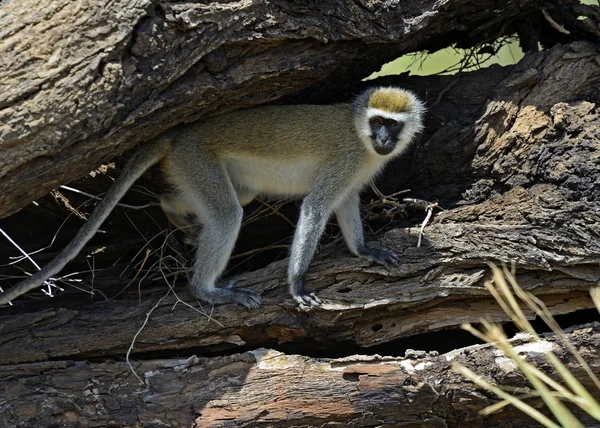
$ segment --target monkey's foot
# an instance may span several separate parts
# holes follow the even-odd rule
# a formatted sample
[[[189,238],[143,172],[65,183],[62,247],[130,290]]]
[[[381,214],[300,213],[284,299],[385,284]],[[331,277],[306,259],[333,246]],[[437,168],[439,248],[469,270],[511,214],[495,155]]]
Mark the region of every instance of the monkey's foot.
[[[297,295],[292,296],[294,300],[298,303],[299,309],[304,310],[302,311],[307,311],[311,308],[319,306],[323,303],[314,293],[310,292],[305,294]]]
[[[210,304],[219,304],[236,303],[247,308],[258,308],[262,301],[259,295],[254,290],[243,288],[230,288],[231,284],[224,288],[214,288],[210,290],[198,289],[190,287],[191,294],[200,299]]]
[[[300,310],[307,311],[314,307],[320,306],[323,302],[312,292],[306,289],[304,285],[304,281],[302,277],[293,277],[291,281],[290,293],[292,297],[298,304]]]
[[[183,240],[184,245],[194,248],[197,244],[197,241],[195,237],[192,236],[185,234]]]
[[[388,249],[379,249],[371,247],[364,245],[359,250],[359,255],[384,266],[389,269],[395,265],[399,262],[401,257],[395,251]]]

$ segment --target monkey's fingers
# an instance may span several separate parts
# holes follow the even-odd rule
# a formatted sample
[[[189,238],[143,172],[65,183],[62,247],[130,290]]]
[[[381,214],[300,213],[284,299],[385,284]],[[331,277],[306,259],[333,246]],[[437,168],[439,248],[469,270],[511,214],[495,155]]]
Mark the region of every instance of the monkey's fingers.
[[[394,251],[390,249],[380,249],[364,246],[361,250],[360,255],[366,258],[371,261],[375,262],[384,266],[389,269],[397,265],[401,258],[399,254]]]
[[[381,263],[385,265],[387,268],[392,267],[398,264],[401,258],[399,254],[392,250],[386,249],[387,250],[383,250],[383,254]]]

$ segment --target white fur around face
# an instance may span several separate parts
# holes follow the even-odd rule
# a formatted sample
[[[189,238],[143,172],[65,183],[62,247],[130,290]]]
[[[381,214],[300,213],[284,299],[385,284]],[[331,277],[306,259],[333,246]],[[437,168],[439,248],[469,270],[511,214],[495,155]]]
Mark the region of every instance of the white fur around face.
[[[366,115],[367,121],[373,117],[378,116],[389,119],[395,120],[399,122],[404,122],[411,116],[412,112],[402,112],[396,113],[374,108],[367,108]]]
[[[404,123],[404,126],[398,137],[396,148],[386,157],[393,157],[398,155],[406,149],[417,133],[421,131],[423,126],[423,116],[425,109],[422,103],[415,96],[411,94],[412,107],[411,111],[403,112],[391,112],[374,108],[367,108],[364,114],[356,118],[356,127],[360,138],[371,152],[376,153],[372,147],[371,136],[372,136],[371,127],[369,121],[372,117],[377,116],[387,119],[389,119]]]

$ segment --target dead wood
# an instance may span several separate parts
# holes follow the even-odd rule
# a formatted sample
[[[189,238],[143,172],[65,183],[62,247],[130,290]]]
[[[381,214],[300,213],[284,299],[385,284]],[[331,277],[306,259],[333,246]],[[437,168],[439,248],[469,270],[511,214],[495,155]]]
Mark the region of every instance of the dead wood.
[[[328,244],[311,266],[307,281],[329,304],[307,313],[298,312],[285,290],[285,260],[237,277],[239,286],[257,289],[266,302],[258,312],[229,305],[209,308],[189,299],[180,287],[186,275],[181,272],[175,290],[183,301],[171,294],[162,276],[143,282],[138,296],[137,283],[117,299],[98,302],[69,292],[57,299],[23,300],[0,310],[0,417],[6,426],[180,425],[219,426],[247,425],[398,424],[405,426],[529,426],[530,422],[512,408],[484,420],[475,412],[494,401],[448,371],[448,357],[485,369],[482,373],[502,384],[522,385],[522,379],[489,349],[467,350],[444,356],[412,354],[412,360],[367,356],[333,360],[287,355],[293,353],[335,353],[338,348],[367,350],[383,343],[393,347],[398,339],[478,321],[482,316],[495,321],[507,320],[483,287],[489,261],[514,263],[520,285],[542,299],[555,315],[593,307],[587,290],[600,281],[600,118],[595,104],[600,100],[600,58],[598,44],[577,42],[528,55],[517,66],[492,68],[456,76],[397,77],[380,80],[414,89],[429,104],[426,132],[410,152],[387,170],[377,185],[386,194],[410,187],[408,196],[438,203],[441,208],[425,231],[423,247],[416,248],[421,212],[395,224],[376,239],[402,253],[402,263],[391,271],[350,256],[339,244]],[[27,203],[176,123],[267,102],[328,102],[349,97],[357,82],[387,60],[418,48],[444,46],[454,41],[468,45],[518,29],[522,42],[537,47],[537,40],[564,40],[556,25],[570,29],[573,37],[581,37],[571,19],[568,2],[520,1],[518,8],[466,0],[412,2],[406,7],[377,2],[260,2],[199,4],[126,1],[101,3],[46,1],[43,9],[28,0],[2,2],[0,14],[0,217],[14,212]],[[27,224],[29,236],[56,230],[42,222],[49,206],[42,204],[3,220],[1,227]],[[596,356],[599,333],[596,325],[571,337],[584,356]],[[136,370],[146,379],[145,387],[138,384],[125,363],[108,360],[122,359],[139,331],[131,352]],[[2,241],[2,264],[16,251]],[[119,279],[120,265],[111,279],[122,287],[134,274]],[[290,349],[286,355],[261,348]],[[578,374],[567,354],[560,354]]]
[[[181,349],[218,350],[310,342],[312,346],[325,348],[340,340],[367,347],[423,332],[455,327],[464,322],[475,322],[483,315],[495,320],[506,319],[482,286],[487,274],[486,261],[501,261],[515,264],[520,285],[542,298],[558,314],[593,307],[586,290],[600,281],[598,154],[600,120],[591,99],[598,93],[599,62],[596,45],[579,43],[531,55],[514,68],[486,70],[461,76],[461,81],[446,96],[447,103],[432,107],[429,133],[412,155],[412,169],[390,167],[383,183],[400,174],[428,201],[437,197],[446,209],[426,229],[424,247],[416,248],[417,228],[396,228],[386,233],[380,241],[402,253],[402,263],[391,271],[348,255],[339,245],[327,246],[311,267],[307,281],[330,305],[305,314],[297,312],[285,289],[285,260],[237,277],[239,286],[256,288],[266,302],[260,311],[247,311],[231,305],[202,309],[211,319],[180,303],[174,306],[174,296],[167,298],[157,307],[135,344],[134,353]],[[29,302],[4,310],[7,316],[0,325],[0,361],[11,363],[106,355],[124,355],[149,310],[168,289],[164,286],[145,292],[138,303],[137,291],[123,299],[85,305],[58,303],[59,307],[40,310]],[[489,92],[481,96],[480,115],[473,115],[474,104],[460,103],[465,90],[487,77]],[[444,111],[450,111],[457,116],[444,119]],[[428,79],[415,79],[418,85]]]
[[[504,1],[481,2],[472,0],[418,1],[407,4],[373,1],[288,2],[283,0],[235,2],[185,3],[154,0],[132,1],[69,2],[62,0],[47,0],[41,8],[37,0],[8,0],[0,4],[0,219],[59,186],[82,176],[100,164],[177,123],[268,102],[310,87],[324,102],[401,54],[425,48],[445,47],[456,41],[467,46],[515,32],[523,26],[554,30],[541,15],[543,6],[561,21],[574,14],[573,25],[578,27],[577,12],[568,10],[579,1],[522,0],[507,8]],[[326,91],[317,83],[326,81]]]
[[[390,426],[415,427],[537,427],[533,420],[511,406],[484,418],[477,412],[498,401],[493,395],[475,388],[450,368],[451,362],[460,362],[495,384],[522,388],[521,393],[531,391],[516,366],[501,353],[488,346],[478,345],[444,354],[407,351],[404,358],[356,355],[337,359],[320,359],[288,354],[262,348],[239,354],[209,358],[195,356],[137,361],[132,365],[145,382],[141,385],[124,362],[107,361],[101,363],[61,360],[39,363],[0,366],[0,407],[3,426],[142,426],[147,427],[170,426],[224,427],[245,426]],[[555,337],[549,336],[534,345],[521,338],[513,341],[519,354],[547,372],[548,367],[542,352],[550,349],[597,399],[600,394],[574,358]],[[600,348],[600,326],[596,323],[573,331],[567,336],[582,357],[596,370]],[[579,416],[586,427],[598,426],[598,422],[579,412]],[[529,399],[530,404],[540,408],[541,402]]]

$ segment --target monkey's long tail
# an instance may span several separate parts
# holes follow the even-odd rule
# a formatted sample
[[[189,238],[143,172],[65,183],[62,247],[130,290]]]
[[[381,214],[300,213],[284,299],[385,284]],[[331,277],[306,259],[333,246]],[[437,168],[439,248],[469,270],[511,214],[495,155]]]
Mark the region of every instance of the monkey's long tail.
[[[6,304],[23,294],[43,284],[47,280],[61,271],[66,264],[76,256],[93,236],[119,201],[133,184],[145,171],[164,157],[169,147],[169,140],[165,137],[159,137],[143,145],[130,159],[113,185],[102,200],[95,208],[88,220],[81,228],[68,245],[47,265],[43,269],[11,288],[0,294],[0,305]]]

